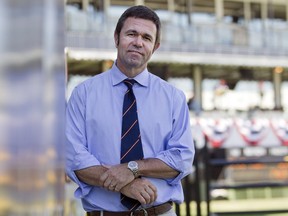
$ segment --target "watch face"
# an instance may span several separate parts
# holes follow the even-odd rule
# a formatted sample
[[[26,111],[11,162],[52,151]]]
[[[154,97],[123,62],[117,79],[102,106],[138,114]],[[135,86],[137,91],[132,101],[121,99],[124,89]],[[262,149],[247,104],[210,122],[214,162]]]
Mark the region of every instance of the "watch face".
[[[135,161],[130,161],[128,164],[127,168],[132,171],[133,174],[136,179],[138,176],[138,163]]]
[[[137,162],[133,161],[131,161],[128,163],[128,167],[131,169],[133,169],[133,170],[138,168],[138,166]]]

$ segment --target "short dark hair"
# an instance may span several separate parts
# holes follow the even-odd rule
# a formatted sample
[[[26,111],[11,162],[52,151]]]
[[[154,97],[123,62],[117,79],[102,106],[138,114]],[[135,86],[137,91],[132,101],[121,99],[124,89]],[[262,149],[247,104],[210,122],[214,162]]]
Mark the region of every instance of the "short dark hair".
[[[115,30],[115,34],[117,34],[119,38],[119,36],[125,21],[126,21],[127,18],[131,17],[149,20],[153,22],[156,26],[156,37],[155,44],[159,43],[160,42],[161,28],[161,23],[159,18],[157,14],[151,9],[147,7],[142,5],[137,5],[139,6],[133,6],[129,8],[122,14],[117,23]]]

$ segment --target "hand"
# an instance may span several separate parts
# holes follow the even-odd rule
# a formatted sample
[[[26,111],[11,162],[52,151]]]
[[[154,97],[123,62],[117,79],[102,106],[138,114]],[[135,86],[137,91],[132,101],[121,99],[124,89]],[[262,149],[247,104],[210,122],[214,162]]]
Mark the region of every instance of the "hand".
[[[109,169],[104,173],[102,175],[100,178],[100,181],[103,187],[109,190],[118,192],[125,186],[134,180],[134,176],[132,172],[127,168],[127,164],[119,164],[121,165],[109,166],[104,166]]]
[[[121,189],[120,192],[126,196],[137,200],[142,204],[151,204],[156,200],[157,196],[157,189],[149,180],[142,178],[138,178],[133,181]]]

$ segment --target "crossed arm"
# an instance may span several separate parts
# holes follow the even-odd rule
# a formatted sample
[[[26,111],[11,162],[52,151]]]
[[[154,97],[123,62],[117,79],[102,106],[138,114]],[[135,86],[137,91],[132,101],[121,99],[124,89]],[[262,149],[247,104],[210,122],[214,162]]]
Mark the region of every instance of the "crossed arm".
[[[127,164],[120,164],[113,166],[94,166],[79,170],[75,171],[75,173],[80,180],[88,184],[92,185],[106,188],[108,190],[119,192],[131,198],[138,200],[142,204],[149,204],[155,201],[157,197],[157,190],[155,186],[148,180],[144,178],[135,178],[132,172],[127,168]],[[158,159],[151,158],[138,161],[139,171],[139,176],[143,176],[155,178],[161,178],[165,179],[172,178],[176,177],[179,173],[178,171],[173,169],[165,163]]]

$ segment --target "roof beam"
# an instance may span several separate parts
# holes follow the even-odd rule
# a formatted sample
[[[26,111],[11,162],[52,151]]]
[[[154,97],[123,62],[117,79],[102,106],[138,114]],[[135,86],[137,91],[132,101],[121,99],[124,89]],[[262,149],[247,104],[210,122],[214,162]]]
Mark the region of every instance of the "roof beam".
[[[166,62],[168,61],[172,63],[202,64],[207,65],[211,64],[214,65],[246,66],[265,67],[275,67],[277,66],[288,67],[288,57],[284,56],[268,56],[262,55],[262,56],[234,54],[219,54],[215,55],[214,53],[200,53],[178,52],[171,52],[159,51],[155,52],[150,61],[153,62]],[[78,60],[92,59],[105,60],[112,60],[116,59],[116,51],[95,49],[79,49],[67,48],[66,51],[68,58],[72,58]]]

